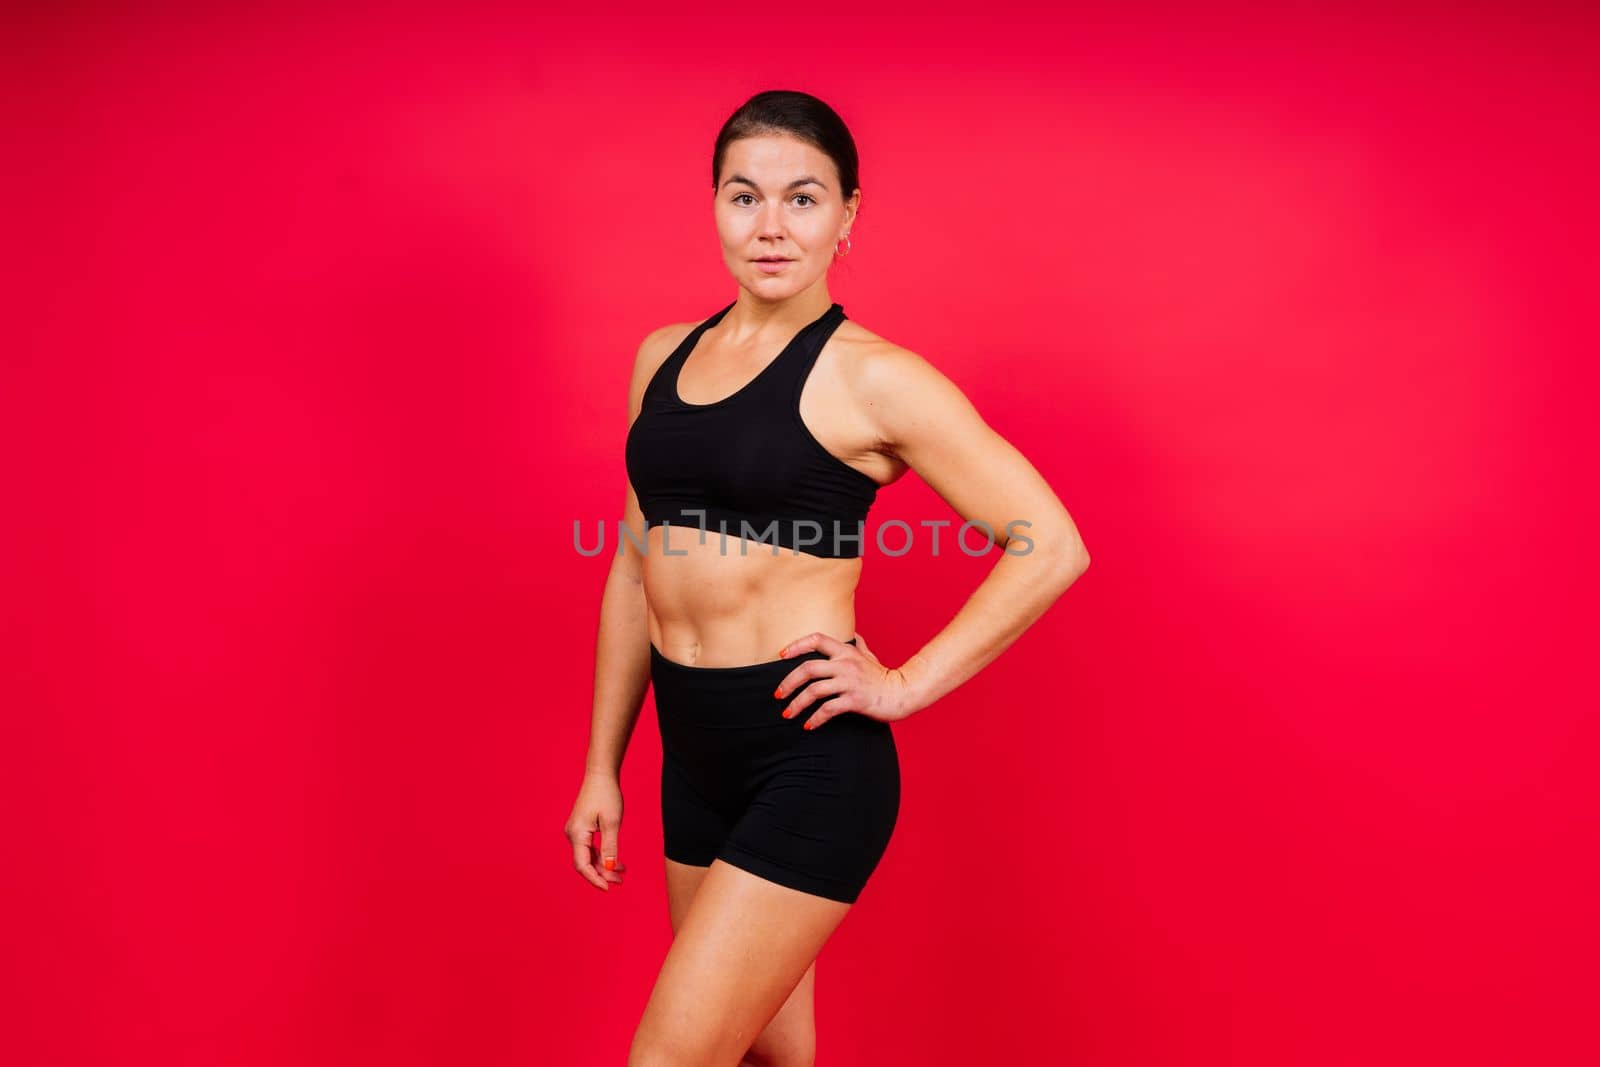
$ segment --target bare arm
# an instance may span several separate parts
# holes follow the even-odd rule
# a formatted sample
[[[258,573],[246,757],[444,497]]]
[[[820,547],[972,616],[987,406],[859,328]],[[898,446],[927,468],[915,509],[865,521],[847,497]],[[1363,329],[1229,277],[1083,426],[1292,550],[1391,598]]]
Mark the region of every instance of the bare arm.
[[[1090,557],[1070,515],[1042,476],[1020,452],[988,425],[957,386],[919,355],[897,347],[872,355],[860,382],[885,449],[902,460],[964,519],[984,522],[1005,552],[951,621],[898,669],[912,710],[924,708],[970,679],[1017,639],[1087,568]]]
[[[634,537],[622,536],[622,551],[614,557],[605,581],[596,640],[591,730],[584,773],[617,777],[649,683],[650,660],[646,602],[642,583],[643,561],[638,547],[645,535],[643,514],[630,482],[626,486],[623,521]],[[666,354],[662,343],[672,328],[665,327],[652,333],[640,344],[629,388],[628,425],[638,416],[644,388]]]
[[[626,865],[618,854],[623,805],[620,783],[621,765],[649,683],[650,662],[647,607],[644,593],[642,557],[638,545],[643,543],[644,525],[640,507],[630,482],[626,491],[623,522],[635,539],[624,536],[606,576],[596,640],[592,715],[589,744],[578,794],[564,827],[576,872],[604,892],[624,880]],[[629,390],[629,427],[638,415],[644,388],[666,354],[663,341],[670,341],[671,328],[663,327],[644,338],[636,357]]]
[[[648,687],[650,663],[646,603],[637,559],[638,549],[624,536],[624,551],[614,559],[605,579],[596,641],[591,731],[584,772],[619,777],[625,753]],[[623,521],[641,539],[644,526],[637,499],[629,486]]]
[[[596,650],[594,701],[589,749],[578,794],[562,831],[569,841],[574,870],[604,892],[623,881],[627,865],[620,858],[620,831],[623,809],[620,775],[622,760],[640,708],[648,681],[648,649],[641,654],[640,648],[648,644],[642,584],[630,574],[625,554],[617,557],[608,573],[602,604]]]

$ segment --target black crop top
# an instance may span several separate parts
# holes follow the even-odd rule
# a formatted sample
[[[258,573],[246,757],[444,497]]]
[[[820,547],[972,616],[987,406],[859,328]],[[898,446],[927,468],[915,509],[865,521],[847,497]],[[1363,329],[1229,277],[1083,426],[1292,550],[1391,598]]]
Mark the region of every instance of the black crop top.
[[[843,306],[835,302],[821,316],[804,327],[765,368],[735,393],[706,405],[682,401],[677,389],[680,370],[702,334],[732,310],[732,303],[693,329],[659,367],[646,387],[641,408],[627,435],[625,454],[627,472],[648,526],[669,524],[667,549],[676,554],[700,542],[725,545],[724,551],[778,551],[770,547],[755,549],[731,539],[740,538],[829,558],[860,557],[865,537],[865,520],[879,486],[875,480],[827,451],[804,424],[798,408],[802,389],[822,346],[845,317]]]

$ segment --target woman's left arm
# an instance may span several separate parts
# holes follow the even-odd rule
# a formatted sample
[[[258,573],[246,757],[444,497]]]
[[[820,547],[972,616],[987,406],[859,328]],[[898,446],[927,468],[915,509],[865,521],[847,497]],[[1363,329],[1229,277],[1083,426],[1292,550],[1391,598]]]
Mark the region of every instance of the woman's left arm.
[[[903,664],[868,684],[878,692],[859,695],[874,717],[898,720],[926,707],[967,681],[1013,643],[1087,568],[1090,558],[1073,520],[1052,489],[1026,457],[987,424],[957,386],[923,358],[903,348],[886,344],[865,359],[854,385],[876,427],[882,449],[904,462],[965,520],[985,525],[1003,551],[1001,557],[951,621]],[[784,655],[841,644],[815,633],[785,647]],[[819,726],[835,701],[817,708]],[[837,711],[850,710],[855,701],[839,701]],[[797,705],[804,706],[807,691],[801,693]]]

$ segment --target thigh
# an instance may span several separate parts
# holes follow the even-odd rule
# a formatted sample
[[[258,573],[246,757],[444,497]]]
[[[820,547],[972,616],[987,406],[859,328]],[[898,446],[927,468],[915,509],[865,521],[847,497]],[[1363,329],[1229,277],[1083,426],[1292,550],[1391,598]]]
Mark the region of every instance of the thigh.
[[[750,1045],[749,1057],[756,1062],[803,1063],[813,1058],[816,1039],[815,1024],[815,986],[816,964],[814,959],[777,1014]],[[665,862],[670,924],[675,936],[698,889],[708,872],[708,867],[680,863],[669,859]]]
[[[677,1062],[734,1067],[785,1007],[809,972],[821,949],[851,906],[777,884],[718,860],[707,869],[683,913],[636,1032],[630,1063]],[[810,1002],[802,1004],[808,1026]]]
[[[670,926],[675,936],[690,905],[699,887],[709,870],[708,866],[684,863],[667,858],[665,864]]]

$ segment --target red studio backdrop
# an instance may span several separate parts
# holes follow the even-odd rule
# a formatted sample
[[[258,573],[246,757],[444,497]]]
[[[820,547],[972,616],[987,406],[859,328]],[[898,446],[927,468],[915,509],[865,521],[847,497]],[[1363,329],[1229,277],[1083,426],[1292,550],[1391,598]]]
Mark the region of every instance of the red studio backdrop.
[[[862,150],[862,214],[828,286],[853,319],[938,365],[1051,482],[1078,522],[1095,563],[1053,609],[979,677],[896,728],[905,774],[902,817],[878,873],[818,961],[819,1063],[850,1065],[1594,1064],[1600,879],[1593,654],[1596,20],[1580,5],[1278,12],[1176,5],[977,16],[731,7],[677,15],[552,17],[497,8],[21,5],[5,14],[4,570],[4,1059],[20,1065],[620,1065],[670,937],[660,855],[659,738],[648,699],[624,768],[626,885],[605,895],[574,874],[563,830],[584,762],[600,593],[608,560],[573,547],[622,515],[627,372],[640,338],[661,323],[702,319],[734,297],[710,218],[710,149],[719,124],[754,91],[805,88],[841,112]],[[867,549],[858,627],[885,660],[903,660],[940,629],[994,562],[919,541],[904,557]],[[870,523],[959,518],[912,474],[882,493]]]

